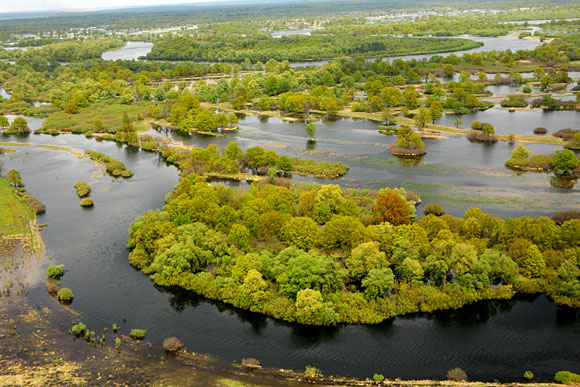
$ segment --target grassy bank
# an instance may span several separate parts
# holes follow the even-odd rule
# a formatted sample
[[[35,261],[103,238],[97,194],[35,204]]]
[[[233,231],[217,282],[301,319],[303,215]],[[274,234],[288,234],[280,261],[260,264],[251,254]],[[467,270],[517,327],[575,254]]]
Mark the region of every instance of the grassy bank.
[[[0,178],[0,234],[7,234],[11,235],[26,234],[29,232],[30,222],[35,219],[35,215],[31,208],[19,197],[16,195],[15,188],[2,178]]]

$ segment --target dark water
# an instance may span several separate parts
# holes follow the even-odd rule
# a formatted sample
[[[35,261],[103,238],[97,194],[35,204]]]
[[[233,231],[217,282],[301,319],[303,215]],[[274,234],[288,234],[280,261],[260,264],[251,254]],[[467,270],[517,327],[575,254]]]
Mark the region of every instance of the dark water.
[[[1,140],[68,146],[79,149],[93,149],[121,160],[136,173],[132,179],[114,179],[102,174],[101,168],[68,152],[34,147],[20,147],[17,153],[2,156],[5,167],[20,169],[27,188],[47,205],[47,213],[38,217],[39,223],[49,223],[42,233],[52,264],[64,264],[69,269],[61,285],[71,288],[76,296],[72,307],[83,313],[82,320],[95,330],[118,323],[125,334],[132,328],[148,329],[148,339],[158,345],[167,336],[177,335],[191,351],[212,354],[228,360],[239,360],[244,357],[257,357],[264,366],[300,369],[311,363],[327,374],[367,377],[379,372],[390,378],[444,378],[447,370],[459,366],[473,379],[484,380],[520,381],[524,370],[533,370],[537,380],[551,380],[555,372],[562,369],[576,370],[580,361],[580,311],[555,306],[544,297],[496,302],[483,302],[456,311],[397,318],[376,326],[348,326],[329,328],[312,328],[283,323],[176,290],[156,288],[149,278],[130,267],[126,247],[128,225],[147,210],[162,207],[165,194],[177,183],[177,172],[151,153],[131,151],[110,142],[100,142],[73,135],[52,136],[33,135],[26,137],[5,137]],[[353,166],[346,176],[336,182],[346,186],[383,186],[390,182],[420,187],[419,191],[423,197],[463,190],[465,196],[506,196],[505,202],[484,203],[498,214],[545,213],[546,209],[529,207],[512,198],[545,198],[546,202],[578,206],[578,190],[562,190],[549,187],[549,175],[525,174],[520,177],[502,166],[512,147],[504,143],[489,146],[468,143],[464,138],[426,140],[429,153],[418,166],[403,166],[385,151],[395,138],[377,134],[374,122],[340,120],[317,123],[317,142],[313,158],[345,161]],[[241,131],[232,138],[192,136],[181,140],[203,146],[213,142],[222,146],[231,140],[238,140],[244,148],[260,145],[291,155],[304,155],[307,139],[301,123],[290,124],[276,119],[261,123],[256,116],[240,122]],[[95,207],[87,210],[80,207],[73,184],[80,179],[91,183]],[[46,301],[45,290],[40,286],[30,293],[31,299],[41,305]],[[460,213],[471,205],[454,196],[449,203],[458,206],[450,211]],[[529,145],[534,152],[552,152],[556,147]],[[42,120],[28,120],[32,128],[40,127]]]

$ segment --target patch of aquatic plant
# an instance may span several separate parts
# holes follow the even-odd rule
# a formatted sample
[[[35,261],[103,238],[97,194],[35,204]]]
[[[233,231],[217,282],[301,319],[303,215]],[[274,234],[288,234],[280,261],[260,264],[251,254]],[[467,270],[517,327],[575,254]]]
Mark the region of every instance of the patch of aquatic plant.
[[[59,279],[63,276],[65,271],[64,266],[64,265],[60,264],[62,265],[50,266],[47,269],[47,276],[52,279]]]
[[[62,288],[57,292],[57,296],[59,300],[63,302],[68,303],[72,302],[72,301],[74,297],[73,292],[68,288]]]
[[[84,198],[80,201],[80,205],[83,207],[93,207],[94,205],[94,200],[91,198]]]
[[[83,197],[87,196],[90,192],[91,188],[89,184],[85,183],[86,182],[79,181],[74,184],[74,186],[77,191],[77,195],[82,198]]]
[[[132,329],[130,332],[130,336],[136,340],[142,340],[146,337],[147,331],[148,330],[142,329]]]
[[[133,172],[131,170],[127,169],[124,163],[118,160],[104,154],[94,151],[90,150],[86,150],[85,153],[88,156],[93,160],[98,162],[104,165],[108,174],[114,177],[120,177],[129,178],[133,176]]]

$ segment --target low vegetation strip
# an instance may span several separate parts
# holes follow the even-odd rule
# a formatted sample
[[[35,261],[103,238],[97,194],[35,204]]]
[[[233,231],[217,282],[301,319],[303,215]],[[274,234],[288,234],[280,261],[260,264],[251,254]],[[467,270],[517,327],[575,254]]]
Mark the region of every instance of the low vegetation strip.
[[[98,162],[104,165],[108,174],[114,177],[120,177],[129,178],[133,176],[133,172],[131,170],[127,169],[124,163],[118,160],[104,154],[94,151],[90,150],[86,150],[85,154],[93,160]]]
[[[7,234],[26,234],[29,230],[29,224],[35,217],[34,211],[25,203],[25,201],[16,194],[16,189],[5,180],[0,177],[0,233]]]

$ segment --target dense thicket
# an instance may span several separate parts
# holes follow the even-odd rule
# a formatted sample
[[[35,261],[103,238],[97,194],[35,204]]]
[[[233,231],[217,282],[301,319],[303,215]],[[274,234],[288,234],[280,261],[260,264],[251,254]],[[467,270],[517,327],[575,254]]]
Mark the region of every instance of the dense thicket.
[[[412,312],[456,308],[481,299],[510,298],[517,292],[545,292],[558,303],[580,306],[579,266],[580,252],[580,220],[569,220],[558,226],[548,218],[499,219],[475,209],[466,212],[464,218],[428,215],[415,223],[411,217],[410,206],[398,190],[344,192],[337,186],[303,186],[293,189],[271,185],[254,185],[247,191],[211,185],[195,174],[190,174],[167,196],[164,211],[149,211],[132,225],[130,231],[130,262],[162,286],[180,286],[208,297],[281,319],[305,324],[376,323],[393,316]]]

